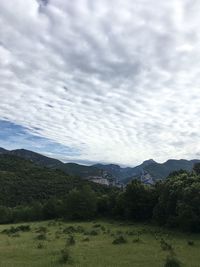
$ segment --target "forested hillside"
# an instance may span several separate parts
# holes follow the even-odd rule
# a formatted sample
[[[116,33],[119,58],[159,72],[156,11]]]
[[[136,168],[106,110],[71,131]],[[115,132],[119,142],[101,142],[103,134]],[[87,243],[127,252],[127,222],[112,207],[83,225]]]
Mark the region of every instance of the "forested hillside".
[[[51,169],[44,167],[39,166],[28,160],[23,159],[19,157],[11,155],[0,155],[0,205],[11,206],[17,206],[17,205],[30,203],[34,201],[44,201],[50,198],[56,197],[57,198],[63,198],[71,190],[75,188],[80,188],[85,185],[90,185],[95,191],[99,192],[103,192],[109,189],[100,185],[85,181],[78,177],[74,176],[67,175],[63,171]]]

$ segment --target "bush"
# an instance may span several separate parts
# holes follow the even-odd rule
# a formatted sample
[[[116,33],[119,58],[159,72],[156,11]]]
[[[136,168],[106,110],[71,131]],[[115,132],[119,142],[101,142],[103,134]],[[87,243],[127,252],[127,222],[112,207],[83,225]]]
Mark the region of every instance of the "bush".
[[[41,240],[46,240],[46,234],[44,233],[39,234],[36,238],[36,239]]]
[[[46,233],[47,232],[47,228],[45,226],[41,226],[37,228],[36,231],[38,233]]]
[[[82,240],[84,242],[89,242],[91,240],[87,237]]]
[[[78,231],[77,230],[74,226],[69,226],[63,229],[63,233],[68,234],[74,233]]]
[[[134,243],[139,243],[141,241],[139,237],[138,237],[134,239],[133,242]]]
[[[9,235],[13,234],[12,235],[16,233],[21,231],[23,232],[27,232],[31,230],[31,229],[29,225],[21,225],[17,227],[15,227],[11,226],[10,228],[6,229],[5,229],[1,232]]]
[[[179,260],[174,257],[170,256],[168,256],[165,262],[164,267],[180,267],[181,265],[179,261]]]
[[[42,243],[38,243],[37,246],[38,249],[40,249],[44,248],[44,245]]]
[[[68,237],[67,240],[66,245],[75,245],[75,240],[74,235],[73,237],[72,235]]]
[[[89,230],[91,231],[86,231],[85,230],[84,235],[88,235],[95,236],[99,234],[99,232],[95,230]]]
[[[194,246],[194,241],[190,240],[188,240],[187,243],[189,246]]]
[[[70,262],[71,258],[69,249],[66,247],[62,250],[61,249],[60,263],[65,264]]]
[[[112,244],[116,244],[114,245],[119,244],[123,244],[127,243],[127,240],[122,236],[121,236],[117,237],[117,238],[113,240]]]
[[[100,224],[94,224],[93,227],[96,228],[101,228],[103,226]]]
[[[21,225],[17,227],[18,230],[23,232],[27,232],[31,230],[30,226],[28,225]]]
[[[167,243],[164,239],[161,239],[160,243],[162,250],[167,251],[171,251],[172,249],[172,248],[171,244]]]

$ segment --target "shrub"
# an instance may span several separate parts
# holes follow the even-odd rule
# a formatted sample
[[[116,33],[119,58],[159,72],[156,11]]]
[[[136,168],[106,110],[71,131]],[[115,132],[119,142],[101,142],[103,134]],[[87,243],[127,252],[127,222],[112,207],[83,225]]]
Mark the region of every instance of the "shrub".
[[[164,267],[180,267],[181,265],[181,264],[178,259],[174,258],[176,257],[168,256],[165,262]]]
[[[60,263],[65,264],[70,262],[71,258],[69,249],[66,247],[62,250],[61,249]]]
[[[113,240],[112,244],[123,244],[127,243],[127,240],[122,236],[121,236],[117,237],[117,238]]]
[[[161,239],[160,243],[162,250],[167,251],[167,250],[170,251],[172,250],[172,248],[171,244],[167,243],[164,239]]]
[[[37,246],[38,249],[40,249],[44,248],[44,244],[40,243],[38,243]]]
[[[133,242],[134,243],[139,243],[141,241],[139,237],[138,237],[134,239]]]
[[[46,234],[44,233],[39,234],[36,238],[36,239],[41,240],[46,240]]]
[[[46,233],[47,232],[47,228],[45,226],[41,226],[37,228],[36,231],[38,233]]]
[[[20,237],[20,234],[19,233],[15,233],[10,236],[12,237]]]
[[[85,230],[84,235],[88,235],[95,236],[99,234],[99,232],[95,230],[90,230],[92,231],[86,231]]]
[[[76,231],[76,232],[81,233],[83,233],[85,231],[83,227],[81,226],[77,226]]]
[[[74,235],[73,237],[72,235],[68,237],[67,240],[66,245],[74,245],[75,243]]]
[[[31,229],[29,225],[21,225],[17,227],[13,227],[13,226],[7,229],[5,229],[1,232],[7,234],[9,235],[14,234],[21,231],[24,232],[30,231]]]
[[[94,224],[93,227],[96,228],[101,228],[102,227],[101,224]]]
[[[31,230],[30,225],[21,225],[17,227],[18,230],[23,232],[27,232]]]
[[[84,242],[89,242],[91,240],[87,237],[82,240]]]
[[[188,240],[187,243],[189,246],[194,246],[194,241],[190,240]]]

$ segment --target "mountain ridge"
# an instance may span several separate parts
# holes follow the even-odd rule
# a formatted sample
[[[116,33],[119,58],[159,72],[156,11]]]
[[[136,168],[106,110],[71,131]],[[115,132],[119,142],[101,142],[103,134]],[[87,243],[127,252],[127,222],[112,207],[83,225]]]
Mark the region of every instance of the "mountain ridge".
[[[132,167],[121,167],[116,164],[104,164],[98,163],[90,166],[73,163],[64,163],[60,160],[48,157],[43,155],[36,152],[24,149],[8,150],[0,147],[0,154],[8,154],[13,155],[24,158],[30,160],[35,163],[42,166],[54,169],[59,169],[70,175],[75,175],[85,179],[91,177],[115,180],[120,183],[126,184],[134,179],[138,179],[148,181],[148,179],[155,182],[157,180],[166,178],[171,172],[176,171],[182,170],[191,171],[193,167],[194,163],[200,162],[200,160],[196,159],[189,160],[183,159],[178,160],[176,159],[169,159],[161,164],[157,162],[152,159],[146,160],[138,166]]]

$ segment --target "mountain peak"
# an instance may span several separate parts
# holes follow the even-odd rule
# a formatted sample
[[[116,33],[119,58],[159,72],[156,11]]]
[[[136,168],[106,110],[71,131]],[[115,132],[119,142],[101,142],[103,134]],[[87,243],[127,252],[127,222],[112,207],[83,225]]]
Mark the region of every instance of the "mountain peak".
[[[147,166],[153,163],[158,163],[152,159],[148,159],[150,160],[145,160],[142,164],[143,166]]]

